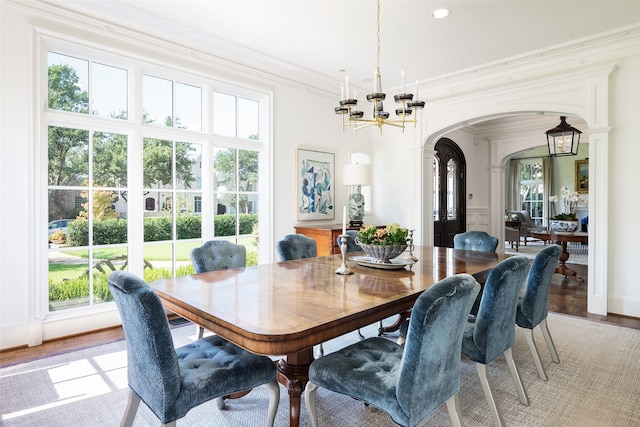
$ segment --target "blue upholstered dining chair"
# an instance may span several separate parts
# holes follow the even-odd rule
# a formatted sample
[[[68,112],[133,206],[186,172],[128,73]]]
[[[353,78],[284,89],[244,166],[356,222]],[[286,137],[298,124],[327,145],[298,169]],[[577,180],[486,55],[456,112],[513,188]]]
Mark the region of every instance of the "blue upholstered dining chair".
[[[547,376],[540,359],[533,336],[533,329],[539,325],[553,361],[559,364],[559,358],[547,325],[548,305],[548,299],[552,278],[563,248],[559,245],[553,244],[540,251],[534,260],[529,271],[523,294],[518,303],[516,315],[516,324],[524,330],[525,336],[540,378],[546,381]]]
[[[313,427],[317,427],[315,396],[318,387],[354,397],[386,412],[396,424],[415,427],[445,402],[453,424],[457,426],[463,425],[458,396],[460,385],[460,358],[454,356],[461,350],[462,334],[469,310],[481,287],[471,275],[461,274],[444,279],[422,293],[414,305],[405,348],[385,338],[377,337],[368,338],[313,361],[309,370],[309,380],[304,393],[307,410]]]
[[[462,353],[475,362],[480,381],[496,427],[504,425],[489,379],[487,365],[503,353],[511,373],[520,402],[525,405],[530,404],[513,358],[511,349],[515,342],[515,321],[518,298],[529,267],[529,260],[525,257],[519,256],[507,258],[492,269],[485,283],[477,316],[469,318],[465,327],[462,344]]]
[[[221,397],[267,384],[270,390],[267,424],[273,426],[279,400],[279,386],[275,379],[276,373],[275,365],[269,357],[255,355],[240,348],[217,336],[211,336],[175,349],[166,315],[160,299],[152,288],[142,280],[129,272],[117,271],[109,275],[108,284],[121,316],[127,346],[129,398],[121,426],[132,426],[141,399],[165,426],[173,426],[193,408],[215,398],[219,410],[225,405]]]
[[[482,231],[469,231],[454,235],[454,249],[459,249],[472,251],[491,252],[495,252],[498,244],[498,239]],[[405,342],[408,326],[408,319],[400,325],[398,332],[399,336],[397,341],[400,345]],[[470,313],[474,315],[477,313],[480,302],[480,293],[470,311]],[[481,279],[481,286],[483,283]]]
[[[346,233],[347,237],[346,242],[347,246],[346,248],[346,252],[353,252],[362,251],[362,248],[356,243],[355,239],[358,234],[358,230],[347,230]],[[340,235],[337,239],[338,248],[342,243],[342,238]]]
[[[212,240],[205,243],[201,246],[193,249],[190,254],[190,258],[194,267],[196,273],[201,273],[232,268],[246,267],[246,246],[237,244],[224,240]],[[204,334],[204,328],[198,325],[197,330],[197,338],[202,338]]]
[[[488,252],[495,252],[498,244],[498,238],[490,235],[483,231],[467,231],[467,232],[456,234],[453,239],[454,249],[459,249]]]
[[[243,245],[235,244],[226,240],[213,240],[205,243],[201,246],[192,250],[190,254],[190,257],[196,273],[201,273],[225,269],[242,267],[246,266],[246,247]]]
[[[284,237],[284,238],[276,243],[276,249],[279,255],[281,261],[285,261],[306,258],[317,257],[316,240],[300,234],[291,234]]]
[[[276,243],[276,249],[279,255],[281,261],[287,261],[305,258],[317,257],[316,240],[300,234],[291,234],[284,237],[284,238]],[[318,345],[318,354],[321,358],[324,354],[322,343]]]

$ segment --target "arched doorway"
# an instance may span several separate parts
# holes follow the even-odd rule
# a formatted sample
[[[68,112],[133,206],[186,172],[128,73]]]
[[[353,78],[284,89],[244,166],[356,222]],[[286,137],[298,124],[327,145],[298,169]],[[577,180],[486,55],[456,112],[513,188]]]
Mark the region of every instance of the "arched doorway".
[[[455,142],[447,138],[441,138],[435,145],[435,152],[433,164],[434,200],[434,246],[453,247],[453,235],[466,231],[466,204],[465,200],[466,188],[466,162],[463,152]]]

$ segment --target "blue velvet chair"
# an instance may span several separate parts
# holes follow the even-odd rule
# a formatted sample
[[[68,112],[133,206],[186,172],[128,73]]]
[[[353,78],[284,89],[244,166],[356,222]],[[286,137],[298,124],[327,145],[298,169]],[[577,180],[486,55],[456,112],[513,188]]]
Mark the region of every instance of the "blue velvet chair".
[[[316,240],[300,234],[291,234],[284,237],[284,238],[276,243],[276,249],[279,255],[281,261],[286,261],[304,258],[317,257]],[[318,356],[322,357],[324,353],[323,344],[318,344]]]
[[[469,231],[454,235],[454,249],[460,249],[474,251],[491,252],[495,252],[498,244],[498,239],[482,231]],[[397,342],[401,344],[405,342],[408,326],[408,320],[405,320],[400,326],[398,331],[399,337]],[[480,302],[480,294],[469,312],[474,315],[477,313]],[[481,279],[480,283],[483,285],[484,283]]]
[[[358,234],[358,230],[347,230],[346,233],[348,237],[346,240],[347,245],[346,250],[347,253],[351,252],[355,252],[362,251],[362,249],[355,241],[355,239]],[[340,247],[342,243],[342,238],[339,236],[337,240],[338,247]]]
[[[127,346],[129,398],[121,426],[132,426],[141,399],[164,425],[175,426],[176,420],[185,416],[192,408],[215,399],[219,409],[223,406],[222,397],[266,384],[270,387],[270,394],[267,424],[273,426],[279,400],[279,386],[276,380],[276,366],[270,358],[253,354],[242,349],[217,336],[208,337],[175,349],[166,315],[160,300],[152,288],[139,278],[129,272],[117,271],[109,275],[108,284],[121,316]]]
[[[483,231],[467,231],[467,232],[456,234],[453,239],[454,245],[454,249],[460,249],[476,251],[491,252],[495,252],[498,244],[498,238],[490,235]]]
[[[521,403],[528,406],[529,401],[513,358],[511,349],[515,342],[515,321],[518,298],[529,267],[529,260],[525,257],[519,256],[506,259],[493,268],[489,274],[485,283],[477,316],[469,318],[465,327],[462,344],[462,353],[476,363],[476,367],[495,425],[500,427],[504,424],[495,399],[489,379],[487,365],[503,353],[510,371]]]
[[[415,303],[410,321],[407,339],[404,347],[384,338],[372,337],[351,345],[312,362],[309,372],[309,380],[304,393],[307,410],[313,427],[317,427],[315,396],[318,387],[354,397],[386,412],[396,424],[413,427],[421,422],[446,402],[453,425],[458,426],[463,425],[458,398],[460,383],[460,358],[456,356],[461,349],[461,340],[469,309],[481,287],[471,275],[461,274],[446,278],[422,293]]]
[[[192,250],[190,254],[190,258],[194,267],[196,274],[224,269],[246,267],[246,247],[243,245],[235,244],[225,240],[213,240],[205,243],[201,246]],[[204,328],[198,325],[197,330],[197,338],[202,338],[204,334]]]
[[[306,258],[317,257],[316,240],[300,234],[291,234],[286,236],[281,240],[276,243],[276,249],[279,255],[281,261],[285,261]]]
[[[201,246],[192,250],[190,254],[190,257],[196,273],[201,273],[231,268],[246,267],[246,247],[243,245],[235,244],[226,240],[213,240],[205,243]]]
[[[548,304],[548,297],[552,278],[560,256],[562,252],[562,247],[555,244],[545,248],[538,253],[531,266],[523,294],[518,303],[516,315],[516,324],[524,330],[525,336],[540,378],[546,381],[547,376],[540,359],[533,336],[533,329],[539,325],[553,361],[559,364],[559,358],[547,326]]]

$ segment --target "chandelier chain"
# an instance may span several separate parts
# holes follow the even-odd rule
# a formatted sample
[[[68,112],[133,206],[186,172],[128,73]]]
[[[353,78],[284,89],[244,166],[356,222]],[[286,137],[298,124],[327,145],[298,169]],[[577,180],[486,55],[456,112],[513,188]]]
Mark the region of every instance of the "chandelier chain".
[[[377,44],[376,69],[378,72],[378,76],[380,73],[379,69],[380,55],[380,26],[381,28],[380,21],[380,0],[377,0]]]

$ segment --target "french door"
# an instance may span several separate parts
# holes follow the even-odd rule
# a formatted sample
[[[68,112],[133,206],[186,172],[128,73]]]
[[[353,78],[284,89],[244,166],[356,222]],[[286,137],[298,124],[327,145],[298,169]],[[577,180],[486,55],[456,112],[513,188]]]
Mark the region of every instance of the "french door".
[[[463,152],[456,143],[449,139],[443,137],[435,144],[435,154],[433,167],[434,179],[434,246],[447,247],[453,247],[453,235],[466,231],[466,203],[465,199],[466,189],[466,163]]]

